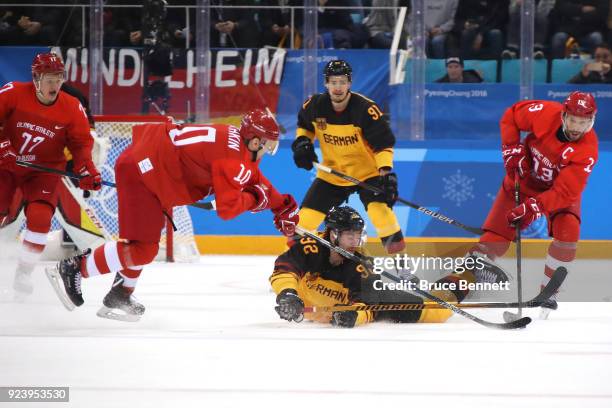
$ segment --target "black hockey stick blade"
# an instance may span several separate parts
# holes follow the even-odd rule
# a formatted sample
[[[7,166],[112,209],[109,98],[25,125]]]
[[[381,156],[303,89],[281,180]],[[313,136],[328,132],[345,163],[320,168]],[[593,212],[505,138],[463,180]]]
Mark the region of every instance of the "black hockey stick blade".
[[[481,325],[489,328],[493,328],[505,330],[523,328],[527,326],[532,320],[530,317],[525,317],[511,322],[501,323],[489,322],[469,313],[464,310],[433,295],[416,287],[414,288],[414,292],[423,297],[442,305],[456,313]],[[381,275],[396,282],[400,282],[401,278],[383,271]]]
[[[558,267],[553,273],[550,280],[537,296],[524,304],[524,307],[538,307],[548,300],[556,293],[564,281],[568,273],[566,267]],[[519,316],[515,313],[506,310],[503,314],[503,318],[505,322],[509,322],[516,321]]]

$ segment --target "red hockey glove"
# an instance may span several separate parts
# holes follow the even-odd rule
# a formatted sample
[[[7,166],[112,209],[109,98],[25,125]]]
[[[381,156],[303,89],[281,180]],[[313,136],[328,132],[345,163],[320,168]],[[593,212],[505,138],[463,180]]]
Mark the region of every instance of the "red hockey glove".
[[[265,210],[269,207],[269,191],[267,186],[263,184],[257,184],[255,185],[248,185],[243,188],[243,192],[246,192],[251,194],[255,197],[256,203],[255,207],[249,210],[253,213],[256,213]]]
[[[16,169],[17,165],[16,164],[16,160],[17,156],[14,150],[10,141],[6,140],[1,142],[0,143],[0,169],[12,171]]]
[[[273,209],[275,226],[284,236],[290,237],[294,235],[296,227],[299,221],[299,214],[298,216],[299,209],[295,200],[290,194],[285,194],[282,206],[274,210]]]
[[[525,148],[523,144],[519,143],[520,144],[508,145],[504,145],[502,149],[502,157],[504,162],[504,166],[509,177],[514,180],[515,171],[519,171],[519,177],[522,178],[529,174],[529,168]]]
[[[542,216],[542,211],[541,206],[535,198],[531,197],[526,199],[522,204],[516,207],[509,211],[507,215],[507,219],[510,225],[514,226],[518,223],[520,223],[520,228],[523,229],[527,228],[531,223],[538,219]]]
[[[78,173],[81,177],[79,181],[79,188],[86,190],[100,190],[102,181],[101,176],[99,172],[95,166],[92,161],[87,161],[79,167],[76,167]]]

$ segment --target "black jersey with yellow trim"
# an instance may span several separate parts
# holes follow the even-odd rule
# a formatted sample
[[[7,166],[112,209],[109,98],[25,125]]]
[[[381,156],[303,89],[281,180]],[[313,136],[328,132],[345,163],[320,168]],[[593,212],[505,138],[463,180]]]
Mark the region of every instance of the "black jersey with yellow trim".
[[[273,274],[268,278],[276,295],[286,289],[292,289],[296,291],[306,307],[361,303],[359,299],[361,290],[362,276],[366,276],[367,272],[364,266],[347,258],[337,265],[332,265],[329,260],[331,251],[310,237],[303,237],[288,250],[279,256],[276,260]],[[306,319],[328,323],[331,318],[331,313],[327,312],[306,313]],[[363,324],[373,320],[372,312],[359,311],[358,315],[357,324]]]
[[[387,117],[374,101],[358,93],[351,92],[346,109],[340,113],[335,111],[328,93],[315,94],[304,103],[298,115],[297,136],[305,136],[313,140],[318,138],[323,157],[323,164],[363,181],[379,174],[378,170],[383,167],[393,167],[393,148],[395,144],[395,138],[391,130]],[[318,172],[317,177],[336,185],[345,186],[351,183],[324,172]]]

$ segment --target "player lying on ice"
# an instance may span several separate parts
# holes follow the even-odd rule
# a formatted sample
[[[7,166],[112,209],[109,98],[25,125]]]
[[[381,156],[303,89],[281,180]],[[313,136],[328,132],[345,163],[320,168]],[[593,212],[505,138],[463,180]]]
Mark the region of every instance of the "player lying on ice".
[[[521,229],[525,228],[544,215],[548,221],[548,232],[553,239],[548,249],[542,286],[546,284],[555,270],[561,265],[571,272],[571,263],[575,258],[580,232],[580,204],[582,192],[598,158],[598,145],[596,133],[593,129],[597,108],[593,95],[583,92],[572,92],[562,104],[550,101],[534,100],[519,102],[510,107],[504,114],[500,123],[504,165],[507,173],[491,209],[482,227],[485,232],[471,252],[485,255],[492,260],[504,255],[515,236],[515,224],[519,224]],[[514,186],[515,173],[520,177],[521,206],[515,207]],[[548,305],[548,310],[543,310],[543,318],[552,309],[558,308],[554,297]],[[522,142],[520,132],[529,132]]]
[[[148,124],[135,126],[133,130],[133,144],[120,155],[115,164],[120,240],[106,243],[94,250],[61,261],[47,273],[62,302],[70,310],[82,305],[81,279],[113,272],[117,273],[111,290],[105,297],[98,316],[122,320],[137,321],[145,311],[144,306],[136,301],[132,294],[144,266],[152,262],[158,253],[161,231],[164,225],[164,215],[174,207],[193,203],[215,193],[217,215],[224,220],[231,219],[247,211],[256,212],[271,209],[276,227],[287,236],[293,235],[299,218],[297,205],[292,195],[279,193],[258,169],[259,161],[265,153],[274,154],[278,147],[279,129],[274,118],[266,112],[257,109],[247,113],[242,119],[240,129],[230,125],[208,125]]]
[[[305,312],[304,307],[320,307],[342,305],[387,304],[423,304],[422,298],[400,290],[376,290],[375,281],[380,280],[380,275],[372,274],[362,264],[346,258],[335,251],[332,251],[314,239],[307,236],[295,241],[294,245],[276,259],[273,273],[269,279],[272,287],[277,296],[275,309],[281,318],[290,321],[301,322],[304,318],[341,327],[352,327],[374,321],[391,321],[399,323],[430,322],[445,322],[453,312],[448,309],[431,309],[400,311],[363,311]],[[357,211],[349,206],[331,208],[324,220],[325,229],[321,236],[332,244],[363,258],[361,247],[365,242],[364,221]],[[431,291],[437,296],[449,302],[462,302],[468,294],[468,290],[460,290],[459,280],[464,280],[470,283],[487,281],[492,282],[506,282],[508,277],[502,271],[494,268],[490,271],[486,270],[467,271],[462,274],[450,274],[440,279],[437,283],[453,283],[457,290],[449,291]]]

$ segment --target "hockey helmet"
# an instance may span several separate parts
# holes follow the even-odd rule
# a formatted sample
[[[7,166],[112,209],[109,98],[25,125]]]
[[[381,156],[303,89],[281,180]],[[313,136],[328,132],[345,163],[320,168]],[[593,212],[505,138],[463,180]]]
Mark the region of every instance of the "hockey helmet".
[[[61,59],[57,54],[51,52],[49,53],[43,53],[37,54],[33,60],[31,67],[31,70],[33,77],[38,77],[43,74],[64,74],[64,64]]]
[[[367,238],[365,231],[365,222],[358,212],[350,206],[342,206],[338,207],[333,207],[326,216],[324,222],[326,233],[336,246],[338,243],[339,237],[343,231],[352,231],[359,232],[361,235],[359,243],[359,246],[363,245]],[[332,231],[335,236],[330,235]]]
[[[338,76],[345,75],[350,83],[352,80],[352,69],[350,65],[346,61],[342,60],[333,60],[328,63],[325,68],[324,72],[324,76],[325,82],[329,82],[329,77],[334,76]]]
[[[247,143],[253,138],[257,137],[266,149],[269,154],[275,154],[278,148],[279,133],[280,135],[279,127],[275,119],[267,110],[253,109],[245,114],[242,119],[240,129],[240,137]]]
[[[578,91],[573,91],[567,98],[563,104],[562,119],[562,125],[564,133],[569,140],[578,140],[585,133],[591,130],[594,124],[597,108],[595,100],[591,93]]]

